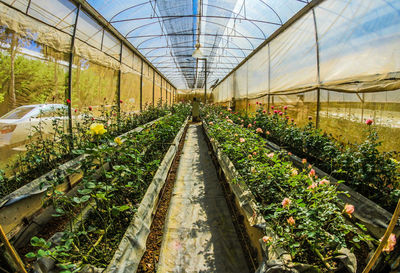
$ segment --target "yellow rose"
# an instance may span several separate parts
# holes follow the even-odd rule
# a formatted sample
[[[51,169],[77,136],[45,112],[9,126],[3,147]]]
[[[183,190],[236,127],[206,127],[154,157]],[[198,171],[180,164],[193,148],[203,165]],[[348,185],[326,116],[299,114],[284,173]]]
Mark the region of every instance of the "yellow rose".
[[[93,123],[90,127],[90,134],[95,135],[102,135],[108,131],[105,129],[103,124],[95,123]]]
[[[122,141],[120,137],[116,137],[114,140],[115,143],[120,146],[120,144],[121,146],[123,142]]]

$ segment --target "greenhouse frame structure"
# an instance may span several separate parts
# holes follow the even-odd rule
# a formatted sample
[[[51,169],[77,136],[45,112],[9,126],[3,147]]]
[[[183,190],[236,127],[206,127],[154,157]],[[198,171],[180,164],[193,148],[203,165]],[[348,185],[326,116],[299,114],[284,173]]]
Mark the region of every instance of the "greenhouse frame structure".
[[[234,264],[221,259],[220,268],[263,270],[271,257],[295,266],[286,251],[298,248],[291,239],[298,235],[297,228],[304,233],[301,249],[320,256],[320,261],[306,261],[329,270],[331,265],[335,267],[339,244],[329,242],[331,231],[343,242],[367,241],[371,235],[374,243],[363,245],[365,251],[356,257],[361,267],[373,251],[384,258],[377,262],[379,268],[388,269],[385,259],[398,269],[399,249],[394,249],[393,239],[400,234],[397,219],[400,213],[399,189],[398,134],[400,130],[400,50],[400,2],[395,0],[218,0],[0,0],[0,115],[7,113],[0,122],[0,134],[16,140],[18,116],[51,105],[67,110],[67,114],[41,112],[24,119],[30,130],[23,144],[7,143],[11,158],[2,159],[5,138],[0,138],[0,187],[0,225],[4,229],[3,240],[12,242],[30,267],[41,261],[42,252],[25,252],[24,246],[37,247],[34,237],[42,232],[36,223],[54,223],[68,211],[57,203],[57,197],[66,198],[68,205],[85,210],[76,215],[73,210],[64,220],[71,224],[94,208],[101,217],[85,218],[97,228],[95,243],[85,258],[91,258],[92,251],[100,242],[113,244],[114,256],[81,261],[79,248],[67,250],[78,255],[78,266],[70,260],[60,265],[78,267],[85,263],[112,271],[123,270],[131,272],[146,264],[152,229],[156,214],[163,216],[164,233],[158,236],[162,272],[181,266],[188,268],[170,249],[186,249],[192,260],[204,260],[203,249],[196,258],[182,244],[192,239],[206,244],[209,235],[225,252],[236,241]],[[176,102],[202,97],[209,103],[200,107],[201,123],[190,122],[190,104]],[[213,219],[230,217],[226,234],[215,237]],[[97,219],[106,219],[113,231],[104,239]],[[328,244],[321,243],[309,224],[309,219],[320,225],[319,230]],[[166,187],[174,188],[178,190],[186,189],[171,197],[164,197]],[[339,230],[322,223],[333,215]],[[382,247],[391,237],[392,249],[381,255]],[[201,219],[206,231],[198,237],[198,223]],[[187,238],[181,239],[180,228],[187,225]],[[274,236],[278,236],[282,247],[273,247]],[[159,209],[159,199],[166,203],[168,211]],[[53,131],[41,126],[52,121]],[[52,206],[43,208],[48,200],[56,200]],[[320,212],[333,214],[321,220]],[[11,161],[4,173],[2,163]],[[198,216],[204,207],[205,220]],[[286,237],[281,233],[293,232],[291,238]],[[63,227],[63,236],[71,236]],[[349,266],[350,273],[356,270],[355,266]],[[194,49],[202,51],[197,58]],[[229,253],[219,257],[230,259]],[[352,239],[344,238],[350,231]],[[193,272],[208,270],[196,268]]]
[[[50,47],[68,55],[65,59],[61,61],[63,66],[67,67],[67,80],[65,96],[58,94],[57,100],[63,103],[69,101],[68,105],[69,127],[70,133],[72,133],[72,110],[75,103],[74,94],[73,72],[76,67],[76,59],[78,55],[85,56],[87,60],[115,70],[114,76],[115,94],[111,93],[106,94],[111,96],[111,101],[120,113],[123,100],[121,96],[122,82],[126,73],[133,73],[139,76],[135,84],[139,87],[136,94],[138,100],[130,110],[142,111],[146,104],[155,106],[160,99],[163,104],[173,105],[175,99],[176,87],[153,65],[124,37],[94,9],[85,1],[77,1],[59,1],[60,6],[55,5],[60,14],[55,15],[39,6],[40,2],[34,1],[1,1],[2,14],[8,14],[1,19],[1,24],[22,37],[26,36],[30,43]],[[84,36],[85,30],[79,30],[79,17],[81,21],[81,26],[88,28],[92,31],[95,30],[94,35],[99,37]],[[69,9],[63,10],[59,8],[68,7]],[[17,103],[14,98],[13,105]],[[65,17],[59,17],[61,13]],[[105,97],[105,101],[110,99]]]

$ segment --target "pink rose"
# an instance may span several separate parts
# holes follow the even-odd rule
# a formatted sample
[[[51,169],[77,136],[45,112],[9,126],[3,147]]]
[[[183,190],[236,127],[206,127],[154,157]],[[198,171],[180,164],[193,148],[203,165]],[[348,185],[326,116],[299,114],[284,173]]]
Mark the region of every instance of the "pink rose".
[[[272,237],[268,236],[263,236],[262,240],[263,240],[264,243],[270,243],[268,242],[272,241]]]
[[[244,138],[240,138],[239,141],[240,143],[244,143],[245,141],[245,139]]]
[[[266,131],[266,135],[270,135],[270,132],[268,131]]]
[[[330,183],[331,182],[325,179],[321,179],[323,180],[319,181],[319,185],[329,185]]]
[[[284,110],[287,110],[288,107],[286,106],[284,106]]]
[[[307,161],[304,157],[302,160],[303,165],[304,164],[308,163],[307,162]]]
[[[313,183],[306,188],[308,189],[315,189],[317,186],[317,184],[315,183]]]
[[[271,106],[271,109],[274,109],[274,106]]]
[[[257,152],[253,152],[253,155],[256,156],[257,154]]]
[[[315,175],[316,174],[314,169],[311,169],[309,173],[310,178],[311,177],[314,177]]]
[[[252,124],[248,124],[247,128],[248,126],[248,128],[252,127]]]
[[[250,154],[248,156],[249,159],[252,159],[253,156]]]
[[[287,153],[289,154],[287,155],[292,156],[292,153],[290,152]]]
[[[365,123],[368,125],[372,125],[373,124],[373,120],[369,119],[367,119]]]
[[[388,253],[394,250],[394,248],[396,244],[396,238],[395,234],[391,233],[389,236],[387,241],[384,246],[382,250],[383,251],[387,253]],[[382,238],[379,240],[382,241]]]
[[[213,125],[214,124],[211,120],[209,123],[209,125]]]
[[[290,206],[291,202],[292,201],[288,198],[284,198],[282,202],[282,206],[285,208],[289,206]]]
[[[256,131],[258,133],[263,133],[263,130],[261,128],[257,128]]]
[[[344,212],[347,213],[350,217],[351,215],[354,211],[354,206],[350,204],[346,204],[344,208]]]
[[[274,110],[274,114],[277,114],[279,112],[276,110]]]
[[[272,158],[274,157],[274,153],[273,152],[268,154],[267,153],[267,157]]]
[[[279,111],[279,115],[282,116],[283,114],[283,112]]]
[[[288,218],[287,221],[289,225],[294,226],[295,224],[295,220],[292,216]]]

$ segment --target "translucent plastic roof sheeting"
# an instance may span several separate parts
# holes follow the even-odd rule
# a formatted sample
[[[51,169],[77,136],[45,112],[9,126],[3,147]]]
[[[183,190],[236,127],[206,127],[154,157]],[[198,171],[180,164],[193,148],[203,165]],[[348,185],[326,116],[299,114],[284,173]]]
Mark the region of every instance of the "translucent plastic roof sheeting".
[[[302,8],[306,5],[308,1],[298,0],[216,0],[212,1],[206,0],[113,0],[88,0],[88,2],[120,32],[178,88],[201,88],[204,84],[204,60],[194,60],[191,56],[197,42],[201,44],[201,49],[208,62],[207,68],[208,74],[208,86],[227,74],[270,35]]]
[[[400,0],[327,0],[312,3],[288,26],[267,42],[245,62],[214,88],[214,98],[219,102],[225,102],[232,96],[251,99],[271,95],[291,94],[320,89],[326,89],[344,92],[376,92],[400,89]],[[226,82],[232,79],[236,84],[228,91],[230,95],[222,95]]]

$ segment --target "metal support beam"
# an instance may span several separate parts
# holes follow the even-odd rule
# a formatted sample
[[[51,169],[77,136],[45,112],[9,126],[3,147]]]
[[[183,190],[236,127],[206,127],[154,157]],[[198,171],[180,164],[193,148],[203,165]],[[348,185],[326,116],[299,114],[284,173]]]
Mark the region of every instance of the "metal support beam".
[[[144,62],[142,58],[141,61],[141,68],[140,83],[140,112],[142,112],[143,108],[142,106],[143,94],[142,95],[143,89],[143,64]]]
[[[121,91],[122,73],[122,48],[123,44],[121,40],[120,51],[120,56],[119,60],[120,64],[120,69],[119,67],[118,73],[117,98],[117,109],[118,127],[119,125],[121,110]]]
[[[78,5],[80,5],[80,9],[83,10],[89,14],[92,18],[98,22],[100,26],[104,27],[106,29],[111,33],[119,40],[123,41],[124,45],[129,48],[132,52],[139,56],[142,60],[146,60],[146,63],[155,70],[163,77],[163,74],[149,61],[147,61],[146,57],[142,55],[140,51],[133,46],[116,28],[109,22],[95,9],[85,0],[71,0],[74,2]],[[169,82],[167,78],[166,81],[168,81]]]
[[[205,70],[204,79],[205,77],[204,84],[204,104],[208,103],[207,102],[207,58],[204,59],[205,63]]]
[[[74,147],[73,138],[73,132],[72,111],[72,71],[74,55],[74,48],[75,40],[77,25],[78,20],[81,8],[81,4],[78,4],[74,26],[71,41],[69,58],[68,77],[68,88],[67,99],[71,102],[69,103],[68,104],[68,130],[70,135],[69,142],[70,148],[70,152],[72,151]]]
[[[238,69],[246,62],[266,45],[271,41],[300,19],[301,18],[316,6],[325,0],[313,0],[310,2],[298,12],[284,24],[272,34],[261,44],[245,58],[228,74],[217,84],[217,86],[221,83]]]
[[[233,47],[224,47],[224,49],[234,50],[247,51],[252,51],[255,49],[251,48],[247,48]],[[164,46],[160,46],[158,47],[137,47],[141,50],[148,50],[165,49],[169,47]],[[193,45],[183,46],[179,46],[169,45],[170,48],[177,49],[192,49],[193,51]],[[201,48],[204,49],[216,49],[215,46],[205,46]]]
[[[170,33],[166,34],[162,34],[144,35],[134,35],[126,37],[128,39],[148,38],[166,37],[177,36],[193,36],[193,33],[180,33],[182,34],[176,33]],[[266,40],[263,38],[252,36],[251,36],[229,35],[208,33],[204,33],[199,36],[216,37],[220,37],[237,38],[252,39],[259,40],[264,40],[262,41]]]
[[[271,79],[271,63],[270,58],[271,60],[270,55],[270,43],[268,43],[268,97],[267,110],[267,114],[270,110],[270,101],[271,97],[270,93]]]
[[[154,108],[155,105],[155,73],[156,73],[153,69],[153,80],[152,84],[153,82],[152,89],[152,104]]]
[[[163,81],[163,78],[161,78],[160,91],[160,96],[161,106],[162,104],[162,89],[163,83],[162,85]]]
[[[320,62],[319,45],[319,41],[317,24],[316,19],[315,12],[314,8],[310,11],[312,11],[314,26],[315,34],[316,52],[316,56],[317,76],[317,80],[318,84],[317,93],[317,101],[316,120],[316,128],[319,128],[320,124],[320,89],[319,87],[321,83],[320,78]]]
[[[113,24],[117,23],[146,20],[156,19],[169,20],[185,18],[204,18],[225,19],[232,19],[232,17],[230,16],[207,15],[201,14],[202,15],[192,14],[188,14],[186,15],[168,15],[160,16],[144,17],[128,18],[129,19],[114,20],[109,22]],[[281,26],[281,24],[279,23],[268,21],[261,20],[257,19],[243,18],[239,18],[239,21],[240,20],[257,23],[261,23],[275,25]]]

